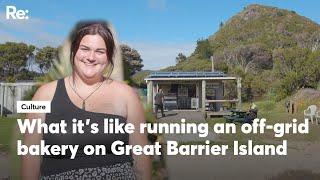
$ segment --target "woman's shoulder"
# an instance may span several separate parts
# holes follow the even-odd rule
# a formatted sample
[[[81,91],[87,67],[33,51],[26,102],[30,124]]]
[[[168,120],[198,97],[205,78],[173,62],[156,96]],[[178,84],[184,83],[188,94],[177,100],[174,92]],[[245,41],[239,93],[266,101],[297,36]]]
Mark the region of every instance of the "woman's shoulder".
[[[57,80],[53,81],[52,81],[48,83],[46,83],[40,86],[37,90],[32,100],[45,101],[51,101],[53,98],[56,88],[57,84]]]
[[[117,90],[117,94],[119,94],[123,96],[132,96],[137,95],[137,93],[135,89],[124,82],[116,80],[111,80],[113,81],[109,84],[111,85],[112,89]]]

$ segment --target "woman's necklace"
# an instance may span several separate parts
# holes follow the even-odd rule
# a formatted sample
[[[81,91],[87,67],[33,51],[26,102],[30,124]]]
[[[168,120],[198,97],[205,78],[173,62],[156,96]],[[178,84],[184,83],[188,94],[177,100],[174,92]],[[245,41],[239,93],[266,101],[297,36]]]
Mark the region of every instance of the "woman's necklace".
[[[85,101],[93,94],[101,87],[104,81],[104,78],[103,80],[97,88],[95,89],[84,99],[79,95],[75,89],[75,87],[71,85],[70,78],[69,79],[69,84],[71,88],[75,93],[82,101],[82,109],[85,110]]]

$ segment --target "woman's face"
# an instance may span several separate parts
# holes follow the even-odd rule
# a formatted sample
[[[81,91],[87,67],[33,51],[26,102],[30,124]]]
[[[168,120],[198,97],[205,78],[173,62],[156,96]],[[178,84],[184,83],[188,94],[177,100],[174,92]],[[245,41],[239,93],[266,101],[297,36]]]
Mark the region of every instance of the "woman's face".
[[[107,51],[106,47],[105,42],[101,36],[99,35],[85,35],[82,39],[79,46],[74,58],[74,64],[76,69],[80,76],[90,79],[90,78],[94,78],[102,76],[104,70],[108,64]]]

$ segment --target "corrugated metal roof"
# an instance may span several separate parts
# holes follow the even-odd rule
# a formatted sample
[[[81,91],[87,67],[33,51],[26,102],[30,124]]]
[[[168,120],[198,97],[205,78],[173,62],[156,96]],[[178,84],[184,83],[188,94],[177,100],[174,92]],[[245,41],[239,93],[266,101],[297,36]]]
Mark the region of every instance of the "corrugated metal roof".
[[[146,78],[179,78],[183,77],[187,78],[196,77],[226,77],[226,74],[220,71],[208,72],[201,71],[183,72],[168,72],[156,71],[158,72],[153,72]]]

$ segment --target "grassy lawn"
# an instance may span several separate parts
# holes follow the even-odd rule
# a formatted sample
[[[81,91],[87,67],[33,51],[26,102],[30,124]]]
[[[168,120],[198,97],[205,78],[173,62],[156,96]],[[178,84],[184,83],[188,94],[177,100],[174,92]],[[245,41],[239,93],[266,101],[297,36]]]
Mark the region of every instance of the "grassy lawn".
[[[14,135],[14,131],[16,123],[16,118],[12,118],[0,117],[0,151],[3,152],[8,153],[10,150],[12,142],[12,139]]]
[[[3,117],[1,118],[0,119],[0,153],[4,153],[9,158],[10,172],[10,179],[21,179],[20,176],[20,157],[17,155],[16,150],[16,140],[18,139],[22,139],[21,135],[16,128],[17,121],[17,117],[13,118],[9,118]],[[164,162],[157,161],[153,161],[153,167],[152,171],[154,179],[160,179],[158,178],[164,176],[160,173],[164,170]]]
[[[309,134],[287,134],[280,138],[274,138],[274,132],[270,130],[266,130],[265,134],[245,134],[240,131],[241,127],[241,124],[236,124],[237,128],[237,134],[220,134],[218,138],[214,141],[210,141],[210,145],[216,144],[218,145],[227,144],[231,149],[235,140],[239,141],[240,144],[246,144],[249,139],[253,141],[254,144],[278,144],[284,139],[288,140],[288,148],[298,148],[293,144],[302,142],[305,143],[309,143],[320,142],[320,125],[315,125],[310,123],[309,130]],[[10,174],[12,179],[19,179],[19,174],[20,160],[16,153],[16,140],[21,138],[18,132],[15,130],[16,126],[16,118],[0,118],[0,152],[8,154],[10,163],[11,170]],[[262,101],[257,103],[257,105],[259,110],[258,114],[258,118],[263,118],[267,119],[266,124],[274,124],[280,122],[291,122],[294,117],[298,120],[298,123],[304,122],[303,110],[301,110],[295,114],[290,114],[286,113],[284,108],[281,103],[267,103]],[[206,120],[211,129],[216,123],[226,123],[226,120],[223,118],[211,118]],[[161,169],[162,165],[158,162],[154,162],[153,167],[153,175],[156,176],[158,175],[157,169]],[[191,141],[189,142],[180,142],[179,145],[202,144],[205,142]],[[243,104],[243,110],[248,109],[249,104]],[[151,119],[154,117],[149,113],[147,117]]]
[[[13,179],[20,179],[19,174],[20,168],[19,170],[20,164],[20,159],[18,155],[17,157],[16,150],[16,139],[18,138],[22,139],[19,137],[19,133],[15,130],[16,126],[16,119],[18,118],[13,118],[1,117],[0,120],[0,152],[8,155],[10,168],[10,178]]]
[[[224,142],[227,144],[232,144],[236,139],[240,142],[246,143],[250,139],[259,144],[278,144],[284,140],[288,140],[288,142],[292,144],[304,142],[302,143],[309,143],[320,142],[320,125],[311,124],[311,121],[309,124],[309,134],[286,134],[282,137],[278,138],[274,136],[273,130],[266,130],[264,134],[245,134],[241,132],[241,124],[236,124],[237,128],[237,134],[220,134],[217,141]],[[291,123],[293,118],[297,119],[297,123],[301,123],[304,122],[303,109],[294,114],[290,114],[286,112],[284,106],[283,108],[282,102],[273,104],[267,103],[264,101],[256,102],[259,110],[258,114],[258,118],[266,118],[266,124],[272,125],[276,123]],[[211,118],[206,120],[211,128],[217,123],[226,123],[226,120],[223,118]],[[248,109],[249,105],[244,103],[242,109]],[[259,108],[259,104],[261,108]]]

